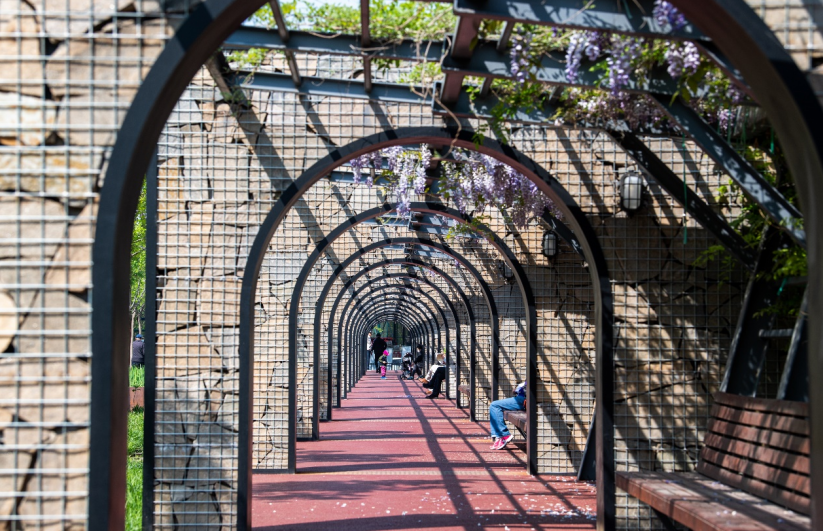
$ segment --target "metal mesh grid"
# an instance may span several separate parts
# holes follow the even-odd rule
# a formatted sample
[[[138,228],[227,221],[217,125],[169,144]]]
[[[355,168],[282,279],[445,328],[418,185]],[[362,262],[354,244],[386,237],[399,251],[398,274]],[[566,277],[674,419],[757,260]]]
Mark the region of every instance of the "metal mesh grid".
[[[132,98],[169,33],[169,20],[146,17],[149,5],[120,3],[101,5],[91,3],[3,0],[0,4],[0,323],[0,527],[4,529],[77,529],[86,526],[88,493],[91,362],[91,254],[99,188],[116,132]],[[128,345],[112,345],[113,355],[128,356]]]
[[[14,316],[19,330],[3,352],[3,401],[1,470],[4,492],[16,492],[30,476],[19,504],[7,505],[0,517],[33,527],[81,526],[85,519],[85,475],[87,469],[90,255],[96,193],[117,128],[134,93],[175,22],[161,17],[157,3],[139,1],[132,5],[3,1],[0,5],[0,110],[2,114],[0,164],[3,238],[0,242],[0,294],[13,302],[1,314]],[[232,452],[230,430],[208,431],[219,425],[211,408],[218,400],[225,415],[233,406],[232,352],[237,351],[233,326],[213,326],[234,323],[231,280],[243,271],[243,252],[283,182],[303,166],[305,127],[314,128],[321,145],[332,139],[291,109],[304,106],[292,96],[253,94],[264,131],[231,126],[231,109],[220,105],[209,77],[200,74],[176,109],[182,116],[194,110],[185,103],[194,101],[204,119],[170,123],[161,142],[161,180],[159,221],[168,223],[161,230],[161,298],[164,348],[160,361],[156,450],[158,457],[157,523],[172,525],[172,510],[180,515],[179,524],[230,523]],[[733,324],[740,285],[713,290],[713,273],[686,264],[696,248],[714,241],[696,226],[689,225],[689,244],[643,266],[647,272],[662,263],[658,278],[672,286],[700,281],[709,286],[700,303],[708,310],[707,327],[689,326],[688,319],[698,317],[678,308],[678,300],[695,296],[684,290],[630,293],[619,303],[629,311],[657,296],[651,308],[659,316],[668,310],[683,323],[663,326],[680,334],[672,337],[644,322],[660,349],[640,349],[644,362],[674,352],[691,355],[700,350],[715,357],[697,362],[703,367],[721,366],[728,340],[722,331]],[[818,4],[752,1],[805,69],[816,68]],[[580,167],[567,170],[565,184],[577,188],[573,195],[590,211],[592,222],[607,233],[612,226],[606,219],[616,211],[611,172],[593,156],[573,154],[571,160],[582,156],[584,177],[579,183],[574,176]],[[691,461],[641,437],[626,432],[617,435],[632,442],[621,456],[621,465],[675,468]],[[663,412],[670,421],[688,417],[698,407],[697,421],[705,416],[702,400],[715,385],[716,371],[698,373],[707,390],[687,390],[684,383],[670,385],[658,394],[675,405]],[[215,171],[205,187],[202,173],[186,172],[184,149],[205,145],[198,135],[223,136],[228,153],[214,152],[216,162],[200,164]],[[191,292],[201,277],[211,281],[211,291],[227,298],[217,307],[204,306],[209,325],[198,331],[198,297]],[[430,121],[425,112],[392,107],[383,119],[395,126]],[[196,471],[182,479],[171,466],[186,467],[211,451],[214,465],[202,482]],[[248,154],[248,186],[234,182],[235,165],[244,159],[239,143],[255,146]],[[608,246],[614,271],[624,266],[616,237]],[[670,440],[693,440],[694,425],[671,430]],[[644,216],[656,223],[678,217],[663,209]],[[657,227],[673,243],[682,236],[676,225]],[[222,215],[249,222],[210,226]],[[683,356],[693,367],[683,366],[671,375],[694,374],[694,360]],[[283,334],[262,337],[262,346],[279,340]],[[566,153],[566,146],[530,153]],[[239,239],[233,275],[231,248]],[[184,14],[188,4],[164,6]],[[604,194],[590,199],[592,183]],[[637,376],[626,376],[635,383],[652,383]],[[190,152],[189,171],[197,166]],[[233,177],[219,174],[229,166]]]

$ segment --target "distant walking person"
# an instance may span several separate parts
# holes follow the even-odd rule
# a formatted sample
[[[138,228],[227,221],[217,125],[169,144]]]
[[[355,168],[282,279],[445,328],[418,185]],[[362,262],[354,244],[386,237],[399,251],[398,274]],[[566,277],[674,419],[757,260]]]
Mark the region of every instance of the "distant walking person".
[[[382,355],[380,356],[379,360],[381,379],[386,379],[387,366],[389,355],[389,350],[384,350]]]
[[[134,367],[143,367],[145,363],[145,356],[144,343],[142,334],[137,334],[133,343],[132,344],[132,350],[131,365]]]
[[[376,372],[381,373],[379,359],[383,352],[387,350],[387,346],[386,342],[382,338],[381,333],[378,332],[372,344],[372,348],[374,355],[375,364]]]
[[[371,360],[371,354],[373,350],[373,341],[372,332],[368,332],[367,343],[367,349],[366,347],[368,359]],[[371,361],[369,361],[369,364],[371,364]]]

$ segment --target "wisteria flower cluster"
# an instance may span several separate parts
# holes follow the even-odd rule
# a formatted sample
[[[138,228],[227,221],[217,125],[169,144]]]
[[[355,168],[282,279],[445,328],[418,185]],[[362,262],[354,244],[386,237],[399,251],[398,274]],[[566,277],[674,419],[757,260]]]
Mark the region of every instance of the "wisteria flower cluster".
[[[629,84],[634,63],[642,57],[642,40],[633,37],[619,36],[615,35],[612,39],[612,45],[610,57],[607,58],[607,63],[609,67],[609,75],[608,84],[612,92],[616,94]]]
[[[695,44],[691,42],[680,44],[672,41],[667,47],[665,54],[665,58],[668,64],[667,71],[672,78],[678,79],[684,75],[690,75],[696,73],[701,63],[701,58],[698,50]]]
[[[576,82],[578,78],[581,62],[584,54],[590,61],[594,61],[601,55],[602,41],[602,36],[597,32],[590,32],[586,31],[572,33],[566,55],[566,64],[565,71],[567,79],[572,83]]]
[[[529,64],[529,57],[531,50],[531,36],[527,33],[523,32],[518,34],[514,39],[510,54],[510,69],[516,80],[520,83],[524,83],[528,78],[530,62]]]
[[[687,23],[685,17],[670,2],[663,0],[655,0],[653,15],[657,22],[664,27],[668,26],[673,31],[677,31],[683,28]]]
[[[494,206],[509,216],[518,227],[525,227],[531,219],[541,216],[547,208],[558,218],[563,217],[553,203],[531,180],[511,167],[489,156],[475,152],[455,148],[450,151],[454,160],[442,161],[443,179],[439,188],[444,199],[451,200],[461,213],[475,217],[482,215],[487,207]],[[355,175],[355,183],[360,184],[363,170],[373,168],[389,181],[389,196],[393,196],[399,216],[409,216],[412,194],[425,193],[426,171],[431,164],[432,152],[424,143],[418,151],[397,147],[389,148],[355,158],[350,163]]]

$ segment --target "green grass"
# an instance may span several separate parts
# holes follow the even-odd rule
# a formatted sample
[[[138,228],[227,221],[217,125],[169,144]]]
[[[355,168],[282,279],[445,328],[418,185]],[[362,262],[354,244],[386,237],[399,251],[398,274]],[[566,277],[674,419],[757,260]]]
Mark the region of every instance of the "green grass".
[[[129,374],[129,387],[145,387],[145,367],[131,367]]]
[[[138,407],[129,412],[127,424],[128,436],[127,484],[126,503],[126,531],[138,531],[142,529],[142,492],[143,470],[143,446],[144,440],[143,425],[144,413],[143,408]]]

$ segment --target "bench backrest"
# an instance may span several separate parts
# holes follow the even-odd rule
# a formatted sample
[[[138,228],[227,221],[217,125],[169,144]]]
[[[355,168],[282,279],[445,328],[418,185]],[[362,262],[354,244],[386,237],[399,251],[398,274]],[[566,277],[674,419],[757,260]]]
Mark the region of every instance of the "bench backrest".
[[[774,502],[804,514],[810,514],[810,478],[808,404],[804,403],[738,396],[725,393],[716,393],[711,418],[698,465],[698,472],[720,482]]]

